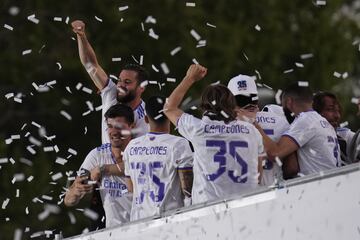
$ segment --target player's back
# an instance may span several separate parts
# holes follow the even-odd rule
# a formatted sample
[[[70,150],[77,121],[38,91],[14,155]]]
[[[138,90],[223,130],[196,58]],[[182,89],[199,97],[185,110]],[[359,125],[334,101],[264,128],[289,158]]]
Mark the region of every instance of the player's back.
[[[205,116],[201,119],[196,118],[188,114],[184,114],[179,118],[178,125],[179,132],[185,137],[192,142],[194,149],[194,180],[192,194],[192,199],[193,203],[199,203],[222,198],[234,194],[239,194],[249,189],[255,188],[258,184],[258,156],[263,150],[262,139],[260,134],[256,128],[251,124],[243,121],[233,121],[227,124],[222,121],[211,120]]]
[[[133,183],[133,200],[130,220],[132,221],[156,215],[163,211],[178,208],[183,206],[183,200],[181,191],[180,182],[177,170],[184,168],[192,168],[192,153],[188,142],[186,139],[165,133],[161,134],[157,133],[147,133],[146,135],[132,140],[124,151],[125,167],[125,171],[126,175],[130,176]]]

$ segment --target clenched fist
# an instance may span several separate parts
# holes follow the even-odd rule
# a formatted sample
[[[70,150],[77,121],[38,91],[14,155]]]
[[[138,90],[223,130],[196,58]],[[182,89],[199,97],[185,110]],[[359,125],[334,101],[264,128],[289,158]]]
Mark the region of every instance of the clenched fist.
[[[76,20],[72,22],[71,25],[73,28],[73,32],[81,36],[85,35],[85,23],[83,21],[79,20]]]
[[[187,71],[186,75],[186,79],[187,78],[193,81],[198,81],[205,77],[205,76],[207,73],[207,68],[204,67],[198,64],[192,64]]]

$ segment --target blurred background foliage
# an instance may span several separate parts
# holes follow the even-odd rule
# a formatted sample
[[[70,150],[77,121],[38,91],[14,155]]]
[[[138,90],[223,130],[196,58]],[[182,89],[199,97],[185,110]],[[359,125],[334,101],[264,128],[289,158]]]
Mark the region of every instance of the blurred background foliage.
[[[137,61],[143,56],[144,65],[150,73],[151,80],[163,84],[160,92],[167,97],[177,83],[167,82],[167,77],[175,78],[179,82],[194,59],[209,69],[207,77],[190,90],[188,107],[196,103],[203,88],[211,83],[219,81],[224,84],[231,78],[240,73],[257,76],[259,85],[265,84],[266,102],[274,102],[273,95],[291,81],[307,81],[314,90],[327,90],[337,94],[343,107],[343,121],[348,121],[350,128],[358,129],[360,125],[355,116],[356,105],[351,103],[351,98],[360,96],[359,84],[359,54],[360,0],[336,0],[326,1],[326,5],[316,4],[323,1],[308,0],[284,1],[277,0],[255,1],[248,0],[236,1],[219,0],[215,1],[195,0],[196,7],[186,7],[186,1],[167,0],[147,1],[113,0],[89,1],[1,0],[0,59],[0,112],[0,162],[12,158],[6,163],[0,164],[0,239],[47,237],[45,233],[62,231],[64,236],[79,234],[88,226],[89,220],[81,211],[89,206],[86,201],[75,208],[65,208],[58,197],[64,190],[68,172],[78,168],[89,151],[100,144],[100,111],[86,111],[101,105],[100,98],[78,58],[77,45],[70,26],[71,20],[80,19],[85,22],[89,40],[94,47],[101,65],[109,74],[118,75],[121,67],[125,63]],[[54,80],[56,84],[51,86],[47,92],[38,92],[32,84],[41,85]],[[155,84],[147,87],[144,98],[159,93],[159,86]],[[189,33],[193,28],[202,40],[206,40],[206,46],[196,47],[200,42]],[[64,166],[54,162],[59,157],[69,160]],[[13,93],[15,97],[22,99],[22,103],[15,102],[13,97],[5,98],[7,93]],[[45,152],[43,148],[57,145],[58,151]],[[160,66],[165,62],[171,72],[166,75]],[[29,21],[28,16],[34,15],[39,21],[38,25]],[[59,111],[66,111],[71,117],[71,121],[65,118]],[[158,35],[158,39],[149,36],[150,28]],[[53,181],[52,176],[60,172],[63,177]],[[180,46],[180,51],[173,56],[169,52]],[[9,144],[12,135],[20,135],[20,139],[15,139]],[[92,94],[82,91],[83,87],[92,89]],[[32,49],[30,54],[23,55],[23,50]],[[36,150],[35,154],[29,153],[28,146]],[[31,137],[37,139],[41,145],[35,145]],[[119,11],[123,6],[128,6],[127,10]],[[60,17],[62,21],[54,21],[54,17]],[[57,136],[50,140],[43,136]],[[7,29],[4,24],[11,26],[13,30]],[[120,62],[111,59],[122,57]],[[38,128],[32,121],[42,126]],[[157,21],[149,22],[149,18]]]

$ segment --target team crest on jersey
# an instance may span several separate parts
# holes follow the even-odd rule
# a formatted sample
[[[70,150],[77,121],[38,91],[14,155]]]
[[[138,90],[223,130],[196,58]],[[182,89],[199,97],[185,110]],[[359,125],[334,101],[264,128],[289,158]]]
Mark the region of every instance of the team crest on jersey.
[[[237,82],[238,88],[238,90],[247,90],[247,81],[245,80],[241,80]]]

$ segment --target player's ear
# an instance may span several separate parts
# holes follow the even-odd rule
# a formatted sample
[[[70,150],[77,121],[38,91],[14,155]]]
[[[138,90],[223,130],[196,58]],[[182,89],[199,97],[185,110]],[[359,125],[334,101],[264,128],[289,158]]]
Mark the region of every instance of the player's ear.
[[[147,124],[149,124],[149,120],[147,115],[146,114],[144,119]]]

